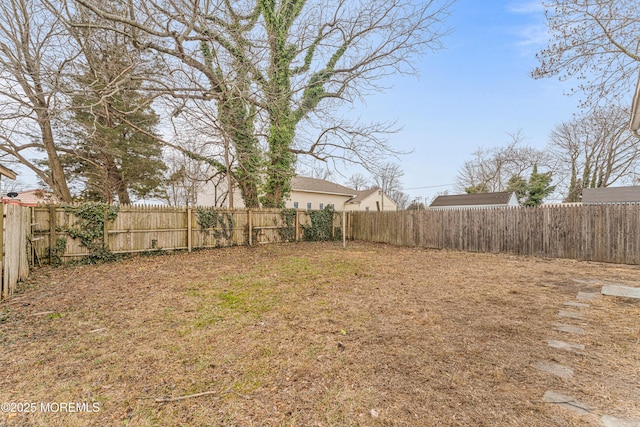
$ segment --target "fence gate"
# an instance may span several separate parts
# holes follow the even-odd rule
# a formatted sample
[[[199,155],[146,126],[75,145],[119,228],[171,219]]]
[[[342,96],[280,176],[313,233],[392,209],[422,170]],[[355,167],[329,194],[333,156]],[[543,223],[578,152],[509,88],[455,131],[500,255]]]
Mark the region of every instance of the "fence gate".
[[[1,281],[1,285],[0,300],[9,297],[14,291],[18,281],[27,277],[29,273],[28,246],[28,242],[31,226],[31,221],[30,208],[21,206],[13,203],[0,203],[0,208],[2,211],[2,227],[0,227],[0,242],[2,242],[2,250],[0,251]]]

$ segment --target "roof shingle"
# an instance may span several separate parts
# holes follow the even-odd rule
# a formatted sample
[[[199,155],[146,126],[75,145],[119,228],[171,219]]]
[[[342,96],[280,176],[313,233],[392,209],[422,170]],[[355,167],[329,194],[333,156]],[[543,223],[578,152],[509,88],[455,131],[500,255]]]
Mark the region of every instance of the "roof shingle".
[[[582,200],[583,203],[625,203],[640,202],[640,186],[627,186],[623,187],[587,188],[583,189]]]
[[[291,186],[292,190],[312,192],[335,194],[351,196],[352,197],[357,195],[356,191],[338,184],[325,180],[299,176],[295,176],[291,182]]]
[[[481,205],[508,205],[513,193],[511,192],[496,192],[492,193],[480,193],[456,195],[443,195],[439,196],[431,203],[430,207],[468,206]]]

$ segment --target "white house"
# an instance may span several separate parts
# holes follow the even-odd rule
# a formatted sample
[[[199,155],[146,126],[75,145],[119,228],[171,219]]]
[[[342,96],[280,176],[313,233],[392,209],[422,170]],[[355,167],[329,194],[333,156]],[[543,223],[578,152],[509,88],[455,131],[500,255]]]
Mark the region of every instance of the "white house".
[[[358,191],[356,196],[345,203],[345,210],[350,211],[397,211],[397,204],[392,200],[381,190],[377,188],[366,190]]]
[[[429,207],[431,209],[454,209],[477,208],[500,207],[514,207],[519,206],[518,200],[515,192],[495,192],[493,193],[480,193],[456,195],[443,195],[439,196],[433,201]]]
[[[330,205],[337,211],[347,210],[352,211],[358,210],[363,211],[397,211],[397,205],[385,194],[378,189],[373,189],[362,191],[357,191],[341,185],[326,180],[299,176],[295,176],[291,182],[291,192],[289,198],[285,203],[286,208],[313,210],[320,210]],[[216,184],[208,183],[199,190],[197,197],[197,206],[228,206],[228,196],[226,188],[226,179]],[[234,198],[233,203],[234,208],[245,208],[239,190],[233,189]]]
[[[326,180],[299,176],[295,176],[291,182],[291,193],[289,198],[285,204],[285,208],[316,210],[323,209],[331,204],[335,210],[344,210],[345,203],[357,196],[357,191],[346,187]]]

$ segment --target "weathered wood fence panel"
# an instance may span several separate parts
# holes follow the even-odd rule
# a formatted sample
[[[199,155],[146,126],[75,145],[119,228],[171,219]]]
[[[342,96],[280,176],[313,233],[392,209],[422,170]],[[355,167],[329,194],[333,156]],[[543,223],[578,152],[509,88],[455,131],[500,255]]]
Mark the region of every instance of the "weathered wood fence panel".
[[[188,229],[188,221],[187,212],[184,208],[137,206],[124,206],[119,208],[116,219],[106,223],[107,237],[106,248],[113,253],[130,253],[168,249],[188,249],[187,233]]]
[[[119,254],[148,252],[168,250],[188,250],[192,249],[281,242],[285,240],[300,240],[303,236],[302,227],[311,224],[310,214],[306,211],[296,211],[292,224],[287,224],[282,210],[228,210],[222,209],[155,206],[119,206],[116,220],[108,221],[104,226],[103,247],[113,253]],[[34,249],[38,259],[54,262],[69,262],[90,255],[86,247],[82,246],[79,239],[70,238],[69,230],[79,227],[79,220],[68,207],[56,206],[38,206],[33,208],[33,231],[35,236]],[[341,213],[334,213],[334,229],[341,228]],[[286,234],[281,232],[287,228]],[[61,247],[60,240],[64,243]]]
[[[640,204],[606,204],[600,205],[563,205],[532,208],[511,208],[436,210],[389,212],[352,212],[350,238],[359,240],[388,243],[396,245],[458,250],[474,252],[487,252],[529,255],[630,264],[640,264]]]
[[[28,242],[30,238],[31,211],[29,207],[24,207],[17,204],[10,203],[8,204],[0,204],[0,209],[2,209],[2,232],[0,232],[0,245],[3,253],[0,259],[1,280],[0,299],[6,298],[14,292],[17,282],[27,277],[29,273],[29,263]]]

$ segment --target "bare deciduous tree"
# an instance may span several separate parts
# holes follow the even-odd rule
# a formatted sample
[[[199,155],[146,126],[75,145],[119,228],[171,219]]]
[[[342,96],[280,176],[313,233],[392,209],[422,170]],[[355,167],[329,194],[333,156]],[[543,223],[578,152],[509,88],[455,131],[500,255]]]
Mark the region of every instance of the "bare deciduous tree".
[[[559,161],[563,175],[567,177],[565,201],[570,202],[579,201],[583,188],[606,187],[616,183],[632,183],[636,175],[640,159],[640,149],[635,138],[627,128],[628,120],[627,109],[616,106],[596,108],[570,121],[558,125],[551,135],[551,149]]]
[[[59,19],[51,14],[40,0],[5,0],[0,3],[0,104],[0,149],[30,169],[49,186],[60,200],[70,202],[71,196],[60,160],[54,127],[55,120],[61,113],[60,107],[64,102],[61,96],[61,79],[70,63],[77,54]],[[36,155],[37,151],[43,151],[46,155],[44,166],[41,158]]]
[[[218,173],[215,177],[210,176],[210,169],[206,163],[191,158],[183,153],[177,152],[173,152],[165,157],[165,162],[168,166],[167,177],[164,183],[163,199],[171,206],[194,206],[198,204],[198,195],[207,182],[213,179],[225,178]],[[196,148],[191,149],[196,153]],[[216,205],[220,201],[216,199]]]
[[[350,176],[346,183],[347,186],[357,191],[360,191],[370,187],[371,185],[370,179],[365,176],[365,175],[361,173],[357,173]]]
[[[177,87],[171,82],[163,83],[172,96],[196,97],[215,100],[224,132],[233,143],[238,164],[236,170],[246,175],[236,178],[238,183],[247,182],[252,185],[244,196],[247,207],[257,199],[256,189],[264,178],[264,206],[281,206],[290,189],[296,157],[305,154],[319,159],[338,158],[353,161],[381,158],[370,153],[384,153],[388,147],[377,131],[387,132],[390,127],[379,124],[375,126],[355,125],[336,120],[333,114],[340,105],[381,89],[380,80],[390,74],[413,71],[410,60],[429,49],[438,49],[442,32],[441,21],[447,14],[449,0],[362,0],[270,1],[262,0],[234,2],[223,0],[202,3],[179,0],[158,4],[154,2],[130,2],[129,16],[125,17],[110,13],[88,0],[74,0],[103,18],[129,25],[126,33],[136,45],[180,61],[183,66],[174,75],[193,75],[190,87]],[[301,126],[319,126],[316,133],[299,134]],[[258,146],[258,138],[265,142],[263,147]]]
[[[555,170],[552,158],[544,151],[522,145],[523,136],[520,130],[509,135],[512,141],[504,147],[494,147],[489,149],[479,148],[473,154],[473,158],[465,162],[461,168],[456,179],[457,189],[463,192],[493,192],[506,191],[510,180],[514,177],[527,178],[535,165],[551,170]]]
[[[637,79],[638,66],[640,62],[640,44],[637,39],[640,32],[640,11],[637,0],[549,0],[545,2],[547,23],[551,36],[548,47],[537,54],[540,64],[531,74],[535,78],[559,76],[562,81],[576,76],[581,83],[578,89],[586,94],[585,104],[594,105],[605,99],[609,100],[621,96],[628,97]]]
[[[401,178],[405,175],[400,165],[389,162],[372,171],[372,179],[375,187],[380,188],[397,205],[398,209],[404,209],[407,205],[409,201],[409,196],[402,191],[402,185]]]
[[[185,102],[173,111],[173,116],[177,116],[189,110],[190,102],[194,100],[213,102],[216,127],[224,132],[218,140],[226,145],[226,153],[234,151],[236,155],[236,166],[231,170],[222,158],[216,156],[204,159],[221,173],[231,176],[238,185],[247,207],[259,206],[258,198],[262,161],[255,123],[257,106],[250,102],[255,73],[248,60],[256,46],[247,38],[255,29],[260,12],[257,5],[249,1],[233,2],[222,0],[210,2],[193,2],[181,0],[160,4],[153,2],[118,2],[126,13],[114,13],[108,8],[88,0],[67,0],[67,4],[83,7],[105,20],[118,25],[105,24],[100,29],[118,31],[139,49],[153,52],[163,59],[169,71],[164,78],[148,79],[146,89]],[[198,153],[188,153],[184,147],[172,146],[189,155],[197,157]]]

